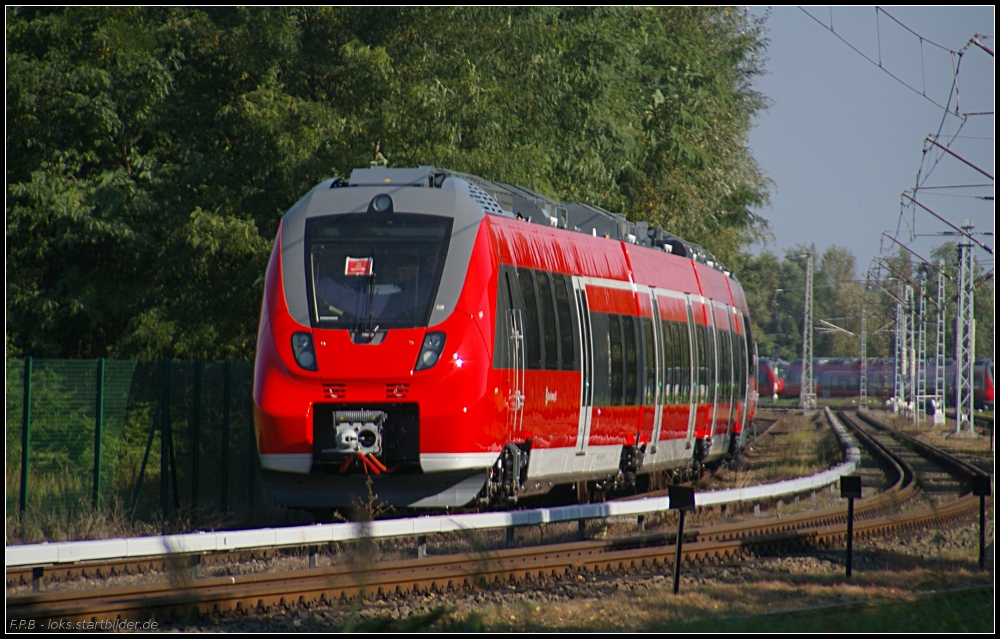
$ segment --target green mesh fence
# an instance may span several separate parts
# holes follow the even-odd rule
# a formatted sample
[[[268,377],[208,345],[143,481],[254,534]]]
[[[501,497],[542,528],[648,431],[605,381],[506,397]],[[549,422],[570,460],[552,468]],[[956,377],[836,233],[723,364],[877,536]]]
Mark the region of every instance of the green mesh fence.
[[[252,423],[251,366],[249,362],[142,362],[106,360],[30,360],[30,386],[25,385],[26,360],[7,360],[6,498],[8,512],[24,510],[26,519],[37,513],[70,513],[116,503],[134,520],[181,518],[208,525],[223,525],[233,517],[275,506],[261,484]],[[22,455],[26,420],[29,434],[28,455]],[[24,402],[30,389],[30,406]]]

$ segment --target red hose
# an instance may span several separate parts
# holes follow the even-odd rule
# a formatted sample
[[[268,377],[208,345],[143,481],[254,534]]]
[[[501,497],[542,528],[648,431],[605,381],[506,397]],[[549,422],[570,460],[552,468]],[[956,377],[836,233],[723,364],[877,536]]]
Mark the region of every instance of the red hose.
[[[366,472],[369,468],[375,475],[379,475],[382,473],[376,465],[372,463],[371,459],[361,452],[358,452],[357,455],[364,463],[366,467]]]
[[[355,459],[349,456],[342,464],[339,469],[339,471],[341,474],[345,473],[350,465]]]
[[[384,472],[388,470],[385,465],[373,455],[366,458],[373,463],[379,469]]]

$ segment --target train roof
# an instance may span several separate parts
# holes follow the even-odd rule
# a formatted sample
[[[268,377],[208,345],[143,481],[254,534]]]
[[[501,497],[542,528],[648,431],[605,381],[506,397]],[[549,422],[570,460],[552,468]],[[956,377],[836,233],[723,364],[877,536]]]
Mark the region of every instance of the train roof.
[[[441,188],[446,178],[453,177],[464,180],[472,186],[471,192],[483,205],[483,213],[505,217],[522,219],[531,223],[609,238],[664,251],[702,263],[735,279],[732,273],[702,247],[645,222],[632,223],[621,213],[612,212],[595,205],[576,202],[564,203],[517,185],[495,182],[473,175],[425,165],[414,168],[389,168],[382,166],[353,169],[349,180],[335,179],[329,184],[333,188],[355,186],[412,186],[432,188]]]

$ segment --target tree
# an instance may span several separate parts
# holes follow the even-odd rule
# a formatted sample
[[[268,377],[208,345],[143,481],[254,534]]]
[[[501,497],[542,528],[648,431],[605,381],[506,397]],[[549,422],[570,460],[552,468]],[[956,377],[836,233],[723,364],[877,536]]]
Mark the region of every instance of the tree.
[[[436,7],[426,8],[308,7],[210,8],[164,7],[9,7],[7,15],[7,235],[9,352],[53,357],[248,358],[252,355],[264,268],[281,214],[320,180],[368,164],[378,143],[394,166],[432,164],[526,186],[556,198],[591,202],[664,227],[707,248],[725,261],[735,259],[742,244],[766,231],[766,223],[750,211],[767,201],[768,187],[746,145],[752,117],[767,104],[751,83],[762,70],[763,26],[743,10],[725,7]]]

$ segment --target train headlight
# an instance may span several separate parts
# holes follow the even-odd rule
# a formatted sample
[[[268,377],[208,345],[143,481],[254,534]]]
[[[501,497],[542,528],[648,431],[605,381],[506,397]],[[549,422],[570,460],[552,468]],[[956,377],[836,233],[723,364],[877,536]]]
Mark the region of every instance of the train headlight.
[[[445,334],[442,332],[429,332],[425,336],[414,370],[422,370],[429,369],[437,363],[441,355],[445,341]]]
[[[309,333],[297,332],[292,335],[292,343],[293,353],[296,361],[300,367],[306,370],[313,371],[317,371],[317,362],[313,344],[312,337]]]
[[[369,213],[392,213],[394,210],[394,204],[392,198],[386,194],[378,194],[370,202],[368,210]]]

